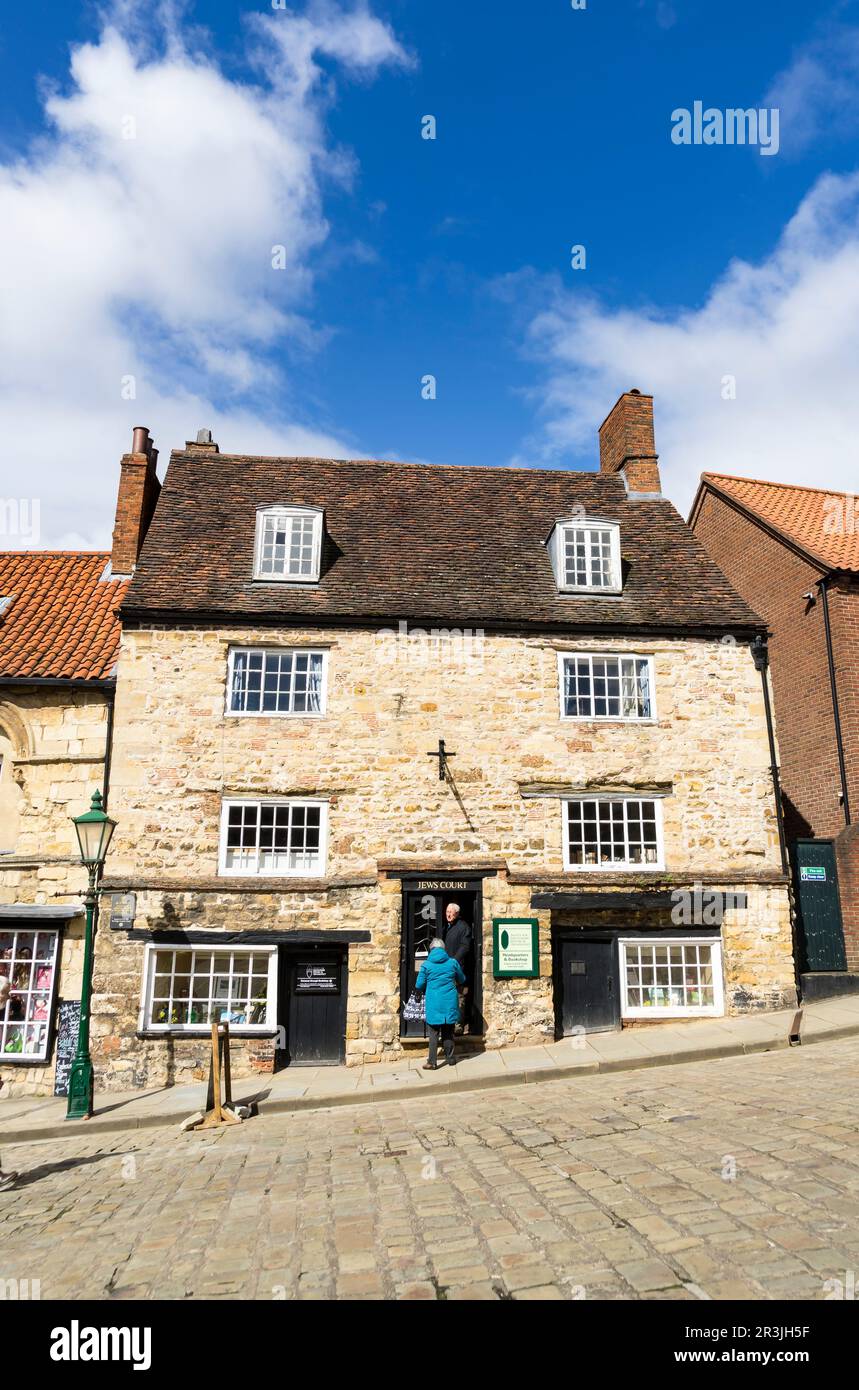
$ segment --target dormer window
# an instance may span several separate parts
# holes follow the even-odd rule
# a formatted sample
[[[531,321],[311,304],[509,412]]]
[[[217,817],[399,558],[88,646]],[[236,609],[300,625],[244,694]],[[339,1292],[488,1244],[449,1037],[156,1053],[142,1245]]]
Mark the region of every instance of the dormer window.
[[[257,509],[254,577],[261,580],[303,582],[317,582],[319,578],[322,541],[323,513],[321,509],[274,506]]]
[[[619,524],[592,518],[558,520],[547,543],[559,592],[618,594],[622,591]]]

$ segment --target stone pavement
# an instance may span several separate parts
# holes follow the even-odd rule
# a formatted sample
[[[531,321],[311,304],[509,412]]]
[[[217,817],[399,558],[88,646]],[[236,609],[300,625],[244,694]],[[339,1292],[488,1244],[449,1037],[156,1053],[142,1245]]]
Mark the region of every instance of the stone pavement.
[[[378,1102],[393,1094],[413,1097],[485,1089],[599,1073],[725,1057],[788,1047],[795,1010],[736,1017],[661,1024],[608,1033],[584,1035],[541,1046],[472,1053],[463,1050],[456,1068],[441,1066],[436,1073],[422,1071],[425,1049],[405,1055],[399,1062],[354,1068],[317,1066],[288,1069],[273,1076],[235,1082],[233,1090],[236,1101],[255,1101],[261,1114],[271,1114],[324,1107]],[[98,1128],[102,1133],[179,1123],[203,1106],[206,1086],[199,1084],[153,1090],[98,1095],[95,1117],[85,1122],[65,1122],[66,1101],[59,1099],[6,1098],[0,1095],[0,1144],[37,1137],[61,1137]],[[803,1045],[859,1034],[859,995],[850,995],[809,1005],[803,1012],[802,1032]]]
[[[41,1299],[187,1298],[477,1300],[668,1299],[797,1299],[852,1298],[859,1261],[859,1038],[755,1055],[512,1086],[498,1091],[386,1097],[382,1104],[258,1116],[235,1128],[197,1134],[156,1127],[125,1134],[87,1132],[3,1147],[3,1161],[23,1172],[19,1186],[0,1195],[0,1279],[39,1280]]]

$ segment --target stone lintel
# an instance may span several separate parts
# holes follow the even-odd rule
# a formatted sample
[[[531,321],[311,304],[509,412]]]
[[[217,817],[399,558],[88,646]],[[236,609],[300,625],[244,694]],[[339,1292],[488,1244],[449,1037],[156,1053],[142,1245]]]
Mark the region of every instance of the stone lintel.
[[[420,875],[475,877],[499,875],[506,875],[508,871],[506,859],[480,859],[468,860],[455,856],[424,858],[381,858],[377,860],[377,867],[380,875],[390,877],[412,877]]]
[[[275,894],[316,892],[374,886],[378,883],[378,875],[368,875],[344,877],[287,878],[277,877],[258,879],[215,878],[211,877],[195,879],[137,878],[107,878],[100,884],[101,892],[147,892],[207,894]]]
[[[697,884],[729,888],[741,885],[786,886],[791,879],[777,870],[748,870],[729,867],[722,873],[692,871],[680,873],[610,873],[606,871],[534,872],[512,870],[509,875],[510,885],[524,885],[538,888],[581,887],[597,892],[604,889],[631,890],[693,887]]]
[[[672,794],[673,784],[669,782],[610,783],[600,780],[583,785],[576,784],[531,782],[518,784],[520,795],[524,798],[546,798],[561,797],[581,798],[607,796],[643,796],[664,797]]]

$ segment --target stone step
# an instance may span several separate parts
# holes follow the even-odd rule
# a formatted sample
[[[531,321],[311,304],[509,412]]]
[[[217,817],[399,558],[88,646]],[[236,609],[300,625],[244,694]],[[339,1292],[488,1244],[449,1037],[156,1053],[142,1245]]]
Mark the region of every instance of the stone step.
[[[840,971],[830,972],[809,972],[800,975],[802,1002],[807,1004],[820,1000],[850,994],[859,993],[859,973]]]

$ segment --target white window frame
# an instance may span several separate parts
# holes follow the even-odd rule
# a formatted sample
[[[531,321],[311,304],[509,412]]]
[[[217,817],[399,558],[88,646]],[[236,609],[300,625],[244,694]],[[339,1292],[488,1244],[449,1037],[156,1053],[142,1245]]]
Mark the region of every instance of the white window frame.
[[[559,707],[561,720],[573,722],[597,722],[635,724],[640,725],[657,723],[654,661],[652,656],[646,656],[640,653],[593,651],[564,651],[558,653]],[[587,659],[590,663],[592,689],[593,693],[593,660],[644,661],[648,662],[648,682],[650,694],[650,714],[646,716],[602,715],[592,714],[580,715],[567,713],[565,706],[565,661]]]
[[[262,647],[236,645],[228,650],[227,671],[227,680],[225,696],[225,716],[232,718],[264,718],[319,719],[327,713],[329,653],[327,649],[296,647]],[[322,658],[322,674],[319,711],[281,710],[235,710],[230,707],[234,673],[234,661],[237,654],[249,654],[262,652],[264,659],[268,656],[318,656]]]
[[[263,582],[301,584],[318,583],[320,575],[323,523],[324,512],[321,508],[274,505],[257,508],[256,517],[254,560],[254,579]],[[266,573],[262,571],[263,545],[266,519],[271,517],[282,518],[310,518],[313,522],[313,534],[312,571],[310,575]]]
[[[616,596],[622,594],[622,579],[619,523],[595,517],[560,519],[555,524],[549,539],[549,551],[556,582],[559,592],[604,596]],[[589,583],[583,585],[568,582],[567,578],[564,552],[567,532],[578,530],[592,531],[603,530],[610,532],[610,583],[598,587]]]
[[[30,925],[23,921],[9,921],[7,925],[0,924],[0,933],[14,938],[12,960],[2,962],[0,973],[6,974],[13,985],[6,1005],[0,1013],[0,1065],[32,1065],[49,1061],[49,1045],[54,1027],[62,949],[62,936],[59,928],[49,922]],[[14,1030],[23,1029],[25,1045],[29,1029],[39,1033],[39,1048],[32,1051],[8,1052],[4,1049]],[[52,937],[53,953],[49,960],[44,954],[35,959],[32,953],[38,936]],[[15,987],[16,965],[29,964],[28,983],[23,990]],[[45,1003],[46,1017],[38,1020],[28,1018],[32,1003],[37,998]],[[9,1019],[13,999],[24,999],[24,1017],[20,1019]],[[37,987],[38,973],[48,968],[51,972],[49,984]],[[27,949],[31,954],[25,958],[19,953]],[[38,962],[42,962],[39,969],[34,969]]]
[[[603,794],[562,797],[562,846],[565,871],[600,874],[613,873],[652,873],[665,871],[663,812],[662,798],[652,793],[643,793],[634,795],[621,795]],[[570,856],[569,831],[569,809],[572,804],[584,802],[639,803],[645,801],[654,802],[657,846],[657,858],[655,863],[635,863],[627,860],[602,864],[586,864],[572,862]]]
[[[180,952],[207,954],[226,954],[232,957],[244,955],[267,956],[267,1018],[263,1024],[230,1024],[231,1034],[248,1035],[268,1035],[276,1031],[278,1011],[278,946],[239,946],[214,940],[186,945],[154,942],[146,943],[138,1024],[138,1031],[143,1034],[161,1034],[178,1033],[200,1035],[211,1035],[211,1023],[156,1023],[151,1021],[152,1007],[156,971],[155,962],[159,953],[173,952],[174,960],[171,978],[175,976],[175,953]]]
[[[222,801],[219,848],[218,876],[246,878],[323,878],[327,870],[329,827],[329,803],[327,799],[310,797],[287,797],[266,796],[262,797],[225,797]],[[228,821],[230,808],[237,806],[255,806],[260,809],[265,805],[288,805],[320,808],[320,829],[319,866],[317,870],[276,868],[251,871],[245,868],[231,868],[226,866]]]
[[[719,937],[705,936],[683,937],[668,937],[664,935],[624,937],[618,938],[619,954],[619,970],[621,997],[621,1018],[652,1020],[669,1017],[715,1017],[724,1015],[724,985],[721,941]],[[656,1007],[632,1006],[627,1005],[627,970],[626,947],[635,945],[668,947],[707,946],[711,947],[711,963],[713,975],[713,1005]]]

